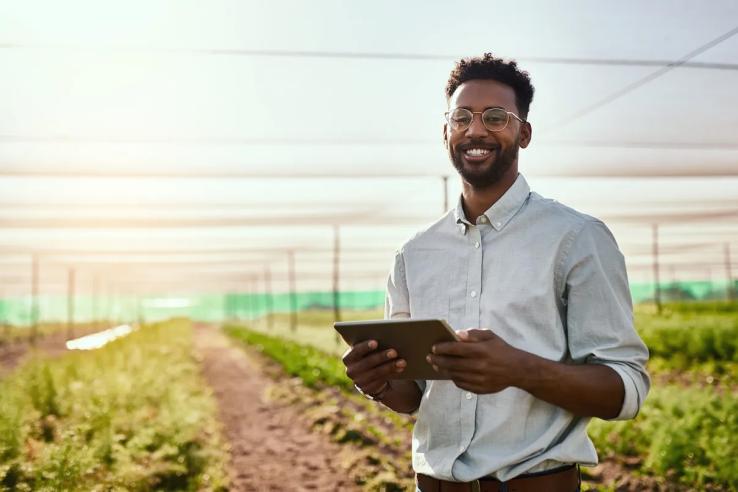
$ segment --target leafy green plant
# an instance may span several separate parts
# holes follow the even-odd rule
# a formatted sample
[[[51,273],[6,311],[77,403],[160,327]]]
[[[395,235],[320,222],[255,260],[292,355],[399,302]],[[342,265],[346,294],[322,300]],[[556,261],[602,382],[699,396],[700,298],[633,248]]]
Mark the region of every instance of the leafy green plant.
[[[642,459],[641,471],[652,475],[673,477],[684,484],[705,486],[709,484],[738,488],[738,467],[734,458],[738,455],[738,440],[734,438],[738,430],[738,395],[734,393],[721,394],[710,388],[693,388],[671,385],[653,388],[636,420],[609,422],[594,419],[589,426],[589,433],[601,455],[638,457]]]
[[[184,320],[146,327],[97,351],[71,354],[55,360],[32,360],[0,383],[0,489],[17,490],[218,490],[225,488],[225,453],[216,422],[214,402],[200,377],[198,364],[191,354],[191,325]]]
[[[301,378],[307,387],[314,387],[320,384],[332,386],[347,390],[353,389],[353,384],[345,373],[345,368],[340,359],[314,347],[299,344],[295,342],[263,334],[237,326],[228,326],[224,328],[227,334],[235,339],[252,346],[281,365],[288,374]]]

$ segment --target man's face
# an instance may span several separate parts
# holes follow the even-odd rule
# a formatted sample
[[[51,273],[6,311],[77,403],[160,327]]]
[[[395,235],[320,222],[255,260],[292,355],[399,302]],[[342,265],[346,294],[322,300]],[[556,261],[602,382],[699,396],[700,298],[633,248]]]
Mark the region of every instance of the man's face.
[[[476,189],[484,189],[492,186],[506,175],[517,175],[517,159],[519,147],[526,148],[530,140],[530,126],[510,116],[507,126],[501,131],[489,131],[482,122],[481,114],[475,114],[470,127],[464,130],[452,130],[447,123],[444,127],[444,138],[452,163],[463,179]],[[475,112],[482,112],[490,108],[498,107],[519,115],[514,90],[509,86],[493,80],[476,79],[465,82],[456,89],[449,101],[449,111],[460,107]]]

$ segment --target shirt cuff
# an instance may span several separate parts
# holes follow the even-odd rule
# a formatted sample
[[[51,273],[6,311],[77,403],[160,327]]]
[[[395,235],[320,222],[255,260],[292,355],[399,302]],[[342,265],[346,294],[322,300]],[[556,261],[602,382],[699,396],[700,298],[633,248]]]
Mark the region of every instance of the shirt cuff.
[[[610,421],[623,420],[627,420],[635,418],[641,406],[641,398],[632,376],[631,371],[619,364],[611,363],[605,363],[605,365],[613,369],[620,377],[623,382],[624,390],[624,396],[622,406],[619,413],[616,417],[609,419],[604,419]]]

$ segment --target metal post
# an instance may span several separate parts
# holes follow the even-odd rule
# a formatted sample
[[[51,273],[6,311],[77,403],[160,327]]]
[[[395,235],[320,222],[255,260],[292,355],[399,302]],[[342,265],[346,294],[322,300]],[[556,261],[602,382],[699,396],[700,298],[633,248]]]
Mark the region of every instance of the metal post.
[[[652,224],[653,252],[653,270],[655,291],[654,292],[654,298],[658,313],[660,314],[662,310],[660,291],[659,266],[658,253],[659,255],[658,244],[658,224]]]
[[[724,253],[726,273],[727,283],[727,297],[729,301],[733,301],[735,298],[736,292],[733,284],[732,269],[730,249],[730,245],[727,241],[724,245]]]
[[[67,340],[70,340],[74,338],[74,319],[75,297],[75,268],[69,268],[68,271],[67,300]]]
[[[290,327],[291,331],[296,331],[297,325],[297,297],[295,283],[296,285],[294,259],[294,251],[288,249],[288,275],[289,287],[290,309]]]
[[[335,224],[334,227],[334,255],[333,268],[334,266],[333,275],[333,296],[334,318],[335,322],[341,321],[341,316],[339,300],[340,300],[339,283],[340,250],[340,232],[339,225]]]
[[[253,280],[250,276],[247,283],[246,294],[246,304],[247,308],[246,313],[246,319],[250,321],[253,320],[253,314],[255,310],[255,301],[253,295]]]
[[[99,307],[99,277],[96,273],[93,277],[93,282],[92,305],[92,329],[98,329]]]
[[[271,288],[271,272],[268,266],[265,269],[265,277],[264,282],[265,294],[267,321],[268,330],[272,330],[274,325],[273,300]]]
[[[142,296],[139,294],[137,297],[137,315],[138,319],[139,327],[143,327],[143,326],[145,322],[143,308],[143,303]]]
[[[32,273],[31,300],[31,344],[35,345],[37,340],[39,323],[39,259],[38,254],[33,254],[31,264]]]

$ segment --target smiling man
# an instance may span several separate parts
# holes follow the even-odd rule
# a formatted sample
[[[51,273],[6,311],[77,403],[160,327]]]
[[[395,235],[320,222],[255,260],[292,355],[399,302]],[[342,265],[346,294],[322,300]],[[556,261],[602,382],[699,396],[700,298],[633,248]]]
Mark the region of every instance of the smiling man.
[[[590,418],[629,419],[636,416],[651,385],[644,367],[649,353],[633,328],[632,308],[624,260],[611,233],[602,222],[532,192],[518,169],[518,153],[532,142],[532,128],[527,118],[534,91],[528,74],[518,69],[516,63],[486,55],[457,62],[446,87],[448,106],[443,135],[450,159],[462,179],[463,191],[456,208],[406,243],[397,253],[388,284],[386,308],[387,318],[443,318],[453,326],[462,341],[436,345],[426,361],[447,380],[412,381],[392,379],[407,366],[393,349],[378,351],[375,340],[354,345],[343,358],[349,375],[362,393],[398,412],[418,412],[413,434],[413,462],[419,490],[425,492],[474,490],[572,492],[580,488],[579,464],[594,465],[598,456],[585,430]]]

